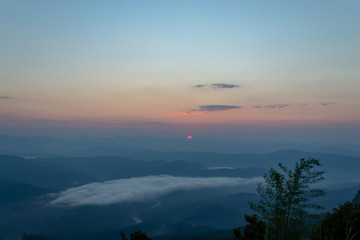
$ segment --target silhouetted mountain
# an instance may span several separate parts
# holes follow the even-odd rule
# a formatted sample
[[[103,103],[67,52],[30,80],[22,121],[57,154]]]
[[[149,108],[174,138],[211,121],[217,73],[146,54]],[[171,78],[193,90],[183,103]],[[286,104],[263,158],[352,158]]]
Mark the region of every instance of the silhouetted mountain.
[[[132,151],[154,150],[161,151],[198,151],[209,152],[207,151],[230,153],[262,153],[273,152],[282,149],[297,149],[309,152],[322,152],[336,154],[341,154],[351,156],[360,156],[358,145],[331,145],[319,143],[299,143],[259,141],[242,139],[199,138],[195,137],[190,142],[185,138],[168,138],[146,137],[129,137],[123,136],[107,138],[97,138],[93,137],[75,138],[33,137],[27,137],[0,135],[0,154],[16,155],[25,157],[30,156],[38,157],[55,155],[72,156],[84,156],[88,157],[106,155],[112,155],[131,158]]]
[[[141,229],[153,236],[171,236],[176,230],[180,223],[184,222],[179,231],[179,238],[195,234],[223,229],[227,229],[244,224],[243,215],[249,212],[248,203],[257,199],[254,185],[241,188],[241,194],[238,187],[222,187],[191,190],[176,190],[158,197],[129,202],[125,201],[107,205],[69,206],[65,204],[55,206],[48,203],[59,196],[59,191],[91,182],[100,182],[108,180],[154,175],[186,176],[195,177],[243,177],[262,176],[266,169],[276,166],[279,161],[290,166],[300,158],[314,157],[320,159],[326,172],[325,179],[327,186],[336,186],[325,191],[329,194],[317,202],[324,205],[328,210],[347,200],[351,200],[360,186],[357,181],[360,164],[360,157],[351,157],[335,154],[311,153],[294,150],[283,150],[265,154],[229,154],[205,152],[169,152],[147,151],[127,151],[124,157],[109,156],[87,157],[66,157],[58,156],[35,158],[25,158],[0,155],[0,191],[2,198],[0,202],[0,240],[21,235],[23,231],[50,239],[100,239],[102,235],[109,239],[119,239],[118,229],[128,232]]]
[[[77,172],[66,166],[62,164],[54,162],[42,162],[35,159],[26,159],[19,157],[3,155],[0,155],[0,176],[3,178],[18,182],[22,182],[32,184],[40,187],[51,188],[67,188],[72,186],[76,186],[90,182],[95,180],[95,178],[81,172]]]
[[[180,223],[185,220],[185,225],[181,227],[179,234],[194,234],[221,228],[226,228],[229,223],[231,227],[243,223],[243,215],[248,209],[248,201],[258,198],[255,194],[245,193],[239,195],[235,194],[236,188],[215,188],[207,189],[179,191],[163,196],[156,200],[139,203],[126,203],[98,206],[66,207],[58,207],[46,205],[46,201],[25,202],[7,211],[1,208],[2,217],[0,221],[0,239],[4,239],[8,236],[20,234],[24,231],[30,234],[35,234],[50,237],[49,239],[103,239],[102,234],[110,239],[120,239],[118,229],[127,232],[131,232],[138,229],[142,229],[154,236],[173,234]],[[221,214],[222,222],[217,219],[217,214]]]
[[[54,158],[43,158],[38,160],[44,163],[60,163],[67,166],[72,169],[86,173],[98,179],[105,180],[134,177],[152,175],[162,175],[160,174],[178,176],[215,177],[219,176],[238,177],[245,177],[262,176],[266,170],[262,168],[246,168],[242,169],[238,168],[230,169],[209,169],[197,163],[185,161],[143,161],[124,158],[111,156],[101,156],[103,157],[77,158],[58,157]]]
[[[359,188],[360,188],[360,184],[355,185],[357,186],[350,186],[341,188],[333,189],[324,189],[326,193],[326,195],[317,199],[316,202],[321,205],[324,206],[326,211],[330,211],[339,204],[347,201],[351,201]]]
[[[267,169],[271,167],[276,167],[279,162],[281,162],[285,165],[292,165],[301,158],[307,158],[312,157],[320,160],[323,165],[322,169],[326,172],[325,176],[327,181],[331,182],[352,181],[357,178],[360,165],[360,157],[352,157],[336,154],[317,153],[311,152],[306,152],[295,150],[283,150],[264,154],[249,154],[245,153],[233,154],[216,153],[208,152],[169,152],[147,151],[142,151],[130,157],[140,160],[152,160],[175,161],[179,161],[184,160],[200,164],[209,167],[232,167],[237,168],[258,167]]]
[[[46,194],[44,193],[54,192],[54,190],[52,189],[47,189],[38,187],[30,184],[10,181],[5,179],[0,179],[0,207],[5,205],[12,204],[17,204],[26,201],[30,201],[35,197],[36,197]]]
[[[360,203],[360,190],[358,190],[357,194],[355,196],[352,201],[352,203]]]

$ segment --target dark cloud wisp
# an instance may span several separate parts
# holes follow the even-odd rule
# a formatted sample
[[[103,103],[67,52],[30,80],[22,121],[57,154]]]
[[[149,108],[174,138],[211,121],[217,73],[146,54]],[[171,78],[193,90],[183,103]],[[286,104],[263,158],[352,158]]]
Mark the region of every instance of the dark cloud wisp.
[[[327,106],[335,104],[334,102],[325,102],[320,104],[323,106]]]
[[[216,83],[212,84],[200,84],[194,85],[194,88],[206,88],[221,89],[225,89],[240,88],[241,86],[242,85],[233,84],[219,83]]]
[[[156,122],[151,122],[151,124],[157,125],[160,126],[164,126],[169,124],[163,122],[155,121]]]
[[[203,88],[207,86],[207,85],[202,84],[198,84],[193,86],[195,88]]]
[[[201,105],[203,106],[199,106],[199,110],[202,111],[223,111],[233,109],[237,109],[242,108],[242,106],[230,105]]]
[[[241,85],[233,84],[217,83],[213,84],[211,84],[212,89],[213,88],[228,89],[235,88],[239,88],[240,86]]]
[[[8,96],[0,96],[0,99],[10,99],[12,97]]]
[[[253,107],[255,108],[273,108],[271,109],[280,108],[284,108],[290,106],[287,104],[275,104],[273,105],[269,105],[263,106],[259,105]]]

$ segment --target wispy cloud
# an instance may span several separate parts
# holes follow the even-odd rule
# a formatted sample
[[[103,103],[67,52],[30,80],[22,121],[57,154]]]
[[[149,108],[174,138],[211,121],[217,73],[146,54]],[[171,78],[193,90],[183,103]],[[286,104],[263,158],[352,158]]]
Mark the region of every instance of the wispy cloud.
[[[230,105],[201,105],[203,106],[199,106],[199,110],[202,111],[223,111],[227,110],[236,109],[242,108],[242,106]]]
[[[56,199],[50,202],[51,205],[64,206],[100,205],[105,205],[123,202],[141,202],[158,198],[160,196],[179,190],[190,190],[204,188],[247,185],[256,184],[263,180],[261,177],[255,178],[241,178],[219,177],[208,178],[188,177],[177,177],[164,175],[162,176],[148,176],[116,180],[99,183],[93,183],[84,185],[79,187],[71,188],[59,193]]]
[[[219,83],[216,83],[212,84],[199,84],[192,86],[195,88],[206,88],[221,89],[225,89],[240,88],[241,86],[242,85],[235,84]]]
[[[202,106],[198,106],[198,108],[189,110],[190,111],[183,112],[185,111],[179,111],[175,112],[186,116],[194,116],[203,114],[205,112],[225,111],[228,110],[244,108],[242,106],[232,105],[200,105]]]
[[[273,108],[271,109],[280,108],[284,108],[290,106],[287,104],[275,104],[273,105],[268,105],[264,106],[258,105],[254,106],[254,108],[259,108],[257,109],[264,108]]]
[[[185,111],[176,111],[176,113],[181,114],[185,116],[190,116],[201,115],[202,113],[201,112],[193,111],[183,112]]]
[[[325,102],[320,104],[322,105],[320,106],[327,106],[335,104],[334,102]]]
[[[209,85],[213,88],[228,89],[234,88],[238,88],[242,86],[235,84],[216,83],[214,84]]]
[[[199,84],[192,86],[195,88],[203,88],[207,86],[205,83],[205,85],[203,84]]]
[[[0,99],[10,99],[12,97],[8,96],[0,96]]]
[[[154,121],[156,122],[152,122],[150,123],[156,125],[160,126],[164,126],[168,125],[168,124],[164,122]]]

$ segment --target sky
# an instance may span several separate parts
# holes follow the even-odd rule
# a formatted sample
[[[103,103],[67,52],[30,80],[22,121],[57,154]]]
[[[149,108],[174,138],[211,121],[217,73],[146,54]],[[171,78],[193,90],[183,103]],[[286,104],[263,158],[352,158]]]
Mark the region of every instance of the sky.
[[[295,139],[358,143],[360,139],[360,14],[360,2],[356,0],[336,1],[332,0],[266,1],[201,0],[95,1],[0,0],[0,134],[36,135],[83,134],[105,135],[196,136],[209,135],[223,137],[243,135],[249,137],[276,139],[280,135]]]

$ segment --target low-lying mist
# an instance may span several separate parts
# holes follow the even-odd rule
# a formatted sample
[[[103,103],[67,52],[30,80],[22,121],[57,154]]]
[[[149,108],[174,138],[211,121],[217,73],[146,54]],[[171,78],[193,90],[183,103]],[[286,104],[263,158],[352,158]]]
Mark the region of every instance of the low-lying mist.
[[[179,190],[191,190],[203,188],[222,187],[243,186],[255,185],[262,181],[261,177],[249,178],[219,177],[204,178],[194,177],[177,177],[165,175],[160,176],[151,176],[137,177],[126,179],[121,179],[96,183],[92,183],[73,188],[68,189],[55,195],[56,199],[50,202],[51,205],[64,206],[100,205],[105,205],[123,202],[141,202],[155,199],[160,196]]]

